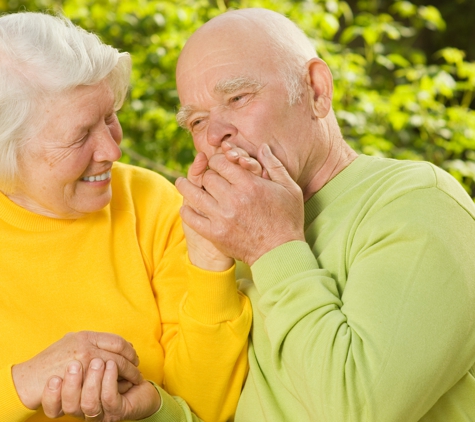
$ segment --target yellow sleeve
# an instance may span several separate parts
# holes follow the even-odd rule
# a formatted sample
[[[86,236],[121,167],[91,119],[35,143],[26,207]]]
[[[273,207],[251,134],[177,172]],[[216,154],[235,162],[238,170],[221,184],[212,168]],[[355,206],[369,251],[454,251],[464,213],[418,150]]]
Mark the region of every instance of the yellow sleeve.
[[[188,259],[186,251],[186,245],[178,212],[181,201],[180,197],[173,225],[168,227],[168,237],[163,230],[157,230],[157,241],[160,245],[160,252],[155,254],[153,281],[162,323],[161,343],[165,353],[164,376],[164,388],[169,394],[183,398],[197,416],[207,422],[226,421],[233,417],[247,372],[247,340],[252,318],[251,306],[248,298],[238,291],[234,273],[234,267],[224,272],[214,272],[202,270],[192,265]],[[164,245],[164,237],[168,238]]]
[[[237,403],[247,372],[247,340],[252,318],[252,313],[249,300],[237,290],[233,269],[223,272],[204,271],[194,266],[188,261],[184,236],[179,212],[183,199],[174,186],[157,174],[145,170],[117,164],[124,174],[120,187],[128,192],[115,195],[116,206],[129,209],[137,215],[137,233],[146,268],[151,281],[161,320],[161,332],[155,333],[164,350],[164,369],[163,387],[173,397],[178,396],[186,401],[194,414],[206,422],[225,421],[233,417]],[[133,204],[125,203],[128,197],[133,197]]]

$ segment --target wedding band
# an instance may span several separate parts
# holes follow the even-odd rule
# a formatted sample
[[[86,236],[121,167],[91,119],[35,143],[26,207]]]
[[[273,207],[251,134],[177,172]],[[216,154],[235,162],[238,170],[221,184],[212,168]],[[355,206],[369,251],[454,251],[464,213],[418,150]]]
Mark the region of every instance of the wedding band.
[[[87,418],[94,418],[100,415],[101,413],[102,415],[102,409],[96,414],[92,415],[88,415],[84,414],[84,417]]]

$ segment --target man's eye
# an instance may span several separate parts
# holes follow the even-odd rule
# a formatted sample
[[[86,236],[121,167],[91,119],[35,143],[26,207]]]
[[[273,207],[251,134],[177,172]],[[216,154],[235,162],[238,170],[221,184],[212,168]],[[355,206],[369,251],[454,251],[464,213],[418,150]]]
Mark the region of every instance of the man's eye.
[[[242,94],[236,95],[230,98],[228,104],[231,105],[235,105],[236,107],[240,107],[245,105],[250,102],[252,98],[252,94],[248,93],[246,93]]]
[[[193,120],[190,124],[191,131],[192,130],[193,130],[197,128],[200,124],[201,123],[203,122],[203,119],[195,119],[197,120]]]

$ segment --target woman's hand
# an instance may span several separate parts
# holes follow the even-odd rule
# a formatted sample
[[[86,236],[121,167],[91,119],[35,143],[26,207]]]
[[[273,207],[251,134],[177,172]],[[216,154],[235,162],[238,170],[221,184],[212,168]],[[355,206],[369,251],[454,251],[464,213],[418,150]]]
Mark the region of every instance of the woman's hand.
[[[209,241],[198,234],[183,222],[183,228],[185,233],[189,258],[192,264],[203,269],[214,271],[224,271],[230,268],[234,263],[234,259],[223,254]],[[228,160],[259,176],[266,177],[266,173],[258,161],[249,156],[248,152],[225,140],[222,144],[222,152]],[[208,160],[205,154],[201,152],[196,157],[189,170],[187,179],[198,187],[202,187],[202,179],[208,167]]]
[[[105,362],[97,358],[92,360],[85,374],[79,361],[70,362],[63,379],[54,376],[50,379],[44,389],[42,399],[43,412],[50,418],[56,418],[65,414],[85,419],[87,421],[94,421],[115,422],[125,420],[136,420],[143,419],[152,415],[160,408],[161,402],[160,396],[154,386],[147,381],[143,381],[136,385],[129,383],[118,382],[118,368],[115,362],[111,360]]]
[[[76,333],[69,333],[40,353],[27,361],[13,366],[12,375],[16,390],[23,404],[30,409],[37,409],[40,405],[44,387],[53,376],[63,377],[70,362],[76,359],[80,364],[81,368],[88,368],[93,358],[98,358],[103,361],[115,361],[120,377],[138,386],[143,380],[138,368],[139,359],[132,345],[121,337],[115,334],[84,331]]]
[[[210,242],[198,234],[183,222],[183,229],[185,234],[189,259],[194,266],[211,271],[225,271],[232,267],[234,263],[234,259],[224,255]],[[206,171],[208,162],[206,155],[203,153],[198,153],[194,161],[189,169],[187,178],[190,182],[199,187],[202,187],[201,180],[203,175]]]

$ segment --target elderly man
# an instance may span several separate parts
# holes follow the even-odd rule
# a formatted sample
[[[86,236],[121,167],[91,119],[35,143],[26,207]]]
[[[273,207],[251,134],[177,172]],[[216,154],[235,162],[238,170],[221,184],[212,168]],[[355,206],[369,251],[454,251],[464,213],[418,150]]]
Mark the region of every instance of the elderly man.
[[[387,422],[432,421],[475,421],[475,259],[475,204],[452,177],[430,163],[401,161],[358,155],[344,142],[331,106],[332,76],[325,63],[319,59],[303,33],[285,17],[265,9],[251,9],[229,12],[212,19],[192,36],[183,49],[177,69],[177,83],[181,105],[177,120],[191,132],[198,154],[187,179],[178,179],[176,184],[186,201],[181,213],[188,230],[205,236],[224,253],[249,265],[253,281],[243,281],[241,288],[251,299],[255,313],[249,351],[250,371],[237,410],[236,421],[365,421]]]

